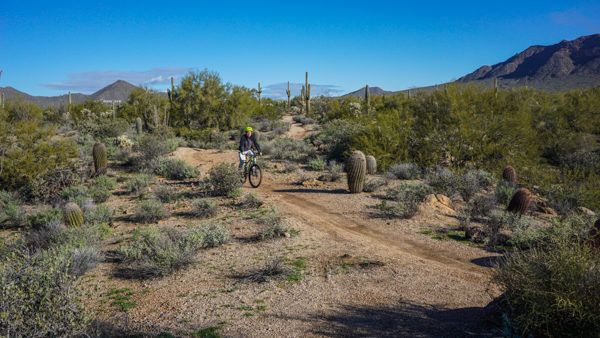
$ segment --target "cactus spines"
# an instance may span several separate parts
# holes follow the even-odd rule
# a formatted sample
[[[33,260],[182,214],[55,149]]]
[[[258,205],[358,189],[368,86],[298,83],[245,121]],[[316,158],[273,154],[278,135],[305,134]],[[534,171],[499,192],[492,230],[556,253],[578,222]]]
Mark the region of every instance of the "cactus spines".
[[[84,216],[82,210],[76,203],[70,202],[64,206],[63,211],[64,220],[66,224],[70,227],[79,227],[83,225],[84,221]]]
[[[364,99],[365,103],[365,110],[366,114],[369,114],[370,110],[370,93],[368,84],[366,85],[365,86],[365,95]]]
[[[532,194],[527,188],[521,188],[516,191],[511,199],[507,208],[507,211],[514,213],[518,213],[520,215],[524,214],[527,210],[531,202]]]
[[[291,94],[290,83],[288,80],[287,85],[286,93],[287,97],[287,111],[290,111],[291,109]]]
[[[93,157],[95,173],[97,175],[105,174],[107,170],[108,165],[107,154],[107,150],[105,145],[100,142],[96,142],[93,147]]]
[[[350,193],[362,193],[367,169],[366,159],[364,154],[360,151],[353,151],[351,155],[348,159],[346,165],[348,186]]]
[[[377,172],[377,162],[374,156],[370,155],[367,155],[366,158],[366,162],[367,174],[372,175],[376,174]]]
[[[503,169],[502,176],[503,180],[509,183],[516,184],[517,180],[517,175],[516,171],[512,166],[508,165]]]
[[[136,130],[137,134],[142,134],[143,130],[143,123],[141,118],[139,117],[137,117],[136,120]]]

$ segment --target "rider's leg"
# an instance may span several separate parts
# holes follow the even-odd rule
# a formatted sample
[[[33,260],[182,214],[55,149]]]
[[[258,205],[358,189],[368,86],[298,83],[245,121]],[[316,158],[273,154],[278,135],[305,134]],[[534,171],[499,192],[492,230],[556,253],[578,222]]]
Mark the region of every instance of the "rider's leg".
[[[246,157],[244,152],[240,152],[239,155],[239,165],[238,170],[242,170],[243,166],[245,162]]]

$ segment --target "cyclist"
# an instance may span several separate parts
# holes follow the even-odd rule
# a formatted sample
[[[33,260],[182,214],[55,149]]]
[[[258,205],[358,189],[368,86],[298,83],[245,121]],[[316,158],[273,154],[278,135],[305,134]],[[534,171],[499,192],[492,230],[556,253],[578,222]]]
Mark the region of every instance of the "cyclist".
[[[239,166],[239,170],[242,170],[244,164],[246,160],[246,155],[250,155],[254,153],[255,148],[259,155],[262,155],[260,146],[256,139],[256,137],[253,131],[253,127],[248,126],[244,129],[244,133],[241,137],[239,147],[239,155],[240,161]]]

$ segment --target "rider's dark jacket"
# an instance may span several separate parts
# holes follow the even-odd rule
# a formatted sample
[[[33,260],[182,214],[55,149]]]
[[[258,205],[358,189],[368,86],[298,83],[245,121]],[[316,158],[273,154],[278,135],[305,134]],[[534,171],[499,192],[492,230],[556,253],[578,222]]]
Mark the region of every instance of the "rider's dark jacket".
[[[248,137],[245,132],[241,137],[239,146],[239,150],[240,152],[244,152],[250,150],[254,148],[260,153],[261,151],[260,145],[258,143],[256,139],[256,137],[254,133],[249,137]]]

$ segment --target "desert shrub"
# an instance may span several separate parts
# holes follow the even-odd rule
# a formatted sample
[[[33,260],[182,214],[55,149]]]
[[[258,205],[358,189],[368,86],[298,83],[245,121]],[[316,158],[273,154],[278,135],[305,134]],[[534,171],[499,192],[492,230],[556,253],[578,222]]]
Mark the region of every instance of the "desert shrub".
[[[144,193],[147,189],[150,184],[151,180],[150,176],[145,174],[137,174],[128,180],[125,185],[125,189],[128,193],[136,195],[140,195]]]
[[[61,192],[66,188],[80,182],[81,175],[76,168],[72,167],[73,163],[70,163],[68,167],[64,167],[46,171],[43,175],[36,176],[32,179],[26,182],[20,190],[28,200],[39,202],[49,202],[53,203],[60,199]]]
[[[512,183],[502,180],[497,183],[495,192],[496,200],[500,203],[505,206],[507,206],[517,189],[517,187],[513,184]]]
[[[562,239],[546,248],[535,248],[525,251],[515,251],[502,260],[494,279],[506,291],[505,296],[506,310],[511,321],[515,326],[520,336],[551,336],[556,337],[579,336],[593,337],[600,331],[600,309],[597,305],[600,301],[600,254],[581,242]]]
[[[432,188],[424,184],[402,184],[386,191],[386,199],[394,201],[393,202],[383,201],[377,206],[384,216],[391,218],[409,218],[415,215],[418,210],[418,206],[428,194],[432,193]]]
[[[136,229],[130,243],[122,246],[117,249],[117,258],[121,261],[122,265],[115,273],[120,277],[141,279],[165,276],[189,265],[194,261],[194,257],[198,250],[202,248],[203,244],[203,236],[196,233],[198,231],[190,230],[185,231],[172,228],[168,228],[146,227],[148,228]]]
[[[134,148],[138,154],[133,163],[140,169],[153,169],[157,166],[159,158],[174,150],[173,145],[168,142],[166,138],[153,134],[144,134],[139,138],[138,142]]]
[[[116,187],[116,180],[113,178],[104,175],[96,178],[94,184],[88,189],[90,197],[97,203],[101,203],[108,200],[112,194],[112,190]]]
[[[177,199],[178,195],[178,190],[173,187],[166,185],[159,185],[154,188],[153,193],[155,197],[159,200],[164,203],[167,203],[172,202]]]
[[[340,119],[336,119],[326,123],[323,127],[320,133],[312,137],[314,144],[320,144],[322,149],[327,155],[327,159],[342,162],[349,154],[353,143],[357,137],[364,129],[363,125],[349,121]]]
[[[27,223],[28,227],[35,229],[42,228],[47,225],[52,224],[61,224],[63,215],[62,216],[62,211],[58,208],[46,208],[27,215]]]
[[[389,167],[389,168],[386,174],[387,177],[395,179],[408,180],[413,180],[419,178],[421,175],[421,168],[417,165],[413,163],[398,163]]]
[[[266,153],[264,154],[270,155],[272,159],[295,161],[297,162],[310,160],[316,156],[316,150],[311,145],[304,141],[300,140],[296,140],[289,138],[277,138],[270,142],[268,147],[262,150]]]
[[[307,168],[314,171],[321,171],[325,169],[326,165],[325,161],[321,158],[311,159],[307,164]]]
[[[469,202],[473,198],[475,194],[483,188],[482,184],[482,180],[480,176],[478,171],[469,170],[465,173],[456,179],[456,188],[461,196],[465,202]],[[484,181],[485,184],[487,181]]]
[[[368,179],[365,183],[363,189],[364,192],[373,192],[377,190],[379,188],[387,184],[387,183],[384,179],[378,178],[374,178],[376,179]]]
[[[471,202],[472,213],[474,217],[482,217],[482,216],[486,217],[490,215],[496,204],[496,198],[483,195],[479,195],[474,198]]]
[[[543,192],[548,201],[549,206],[556,210],[559,214],[566,214],[579,206],[582,206],[581,196],[580,192],[575,189],[561,185],[555,185],[551,185]]]
[[[262,229],[259,234],[258,236],[260,240],[265,240],[272,239],[289,236],[289,229],[281,223],[274,223],[276,224],[269,225]]]
[[[84,218],[86,223],[91,225],[110,224],[112,223],[112,213],[111,209],[104,205],[99,205],[85,208],[84,213]]]
[[[281,168],[281,172],[286,173],[294,173],[298,171],[300,169],[298,164],[293,162],[286,161],[284,164],[282,170]]]
[[[335,182],[340,180],[342,176],[343,166],[337,162],[333,160],[331,161],[330,161],[327,167],[328,173],[330,174],[331,180]]]
[[[256,223],[268,226],[281,225],[283,221],[283,217],[274,209],[267,209],[265,210],[259,210],[259,212],[253,215],[253,217]]]
[[[83,185],[76,185],[65,188],[61,193],[61,199],[65,202],[73,202],[79,205],[83,204],[85,200],[90,199],[90,193],[87,187]]]
[[[473,216],[473,209],[468,206],[467,206],[458,210],[456,214],[456,217],[459,222],[459,225],[460,229],[467,231],[470,227]]]
[[[201,217],[206,218],[213,217],[217,215],[218,208],[217,203],[213,201],[205,198],[199,198],[201,199],[196,199],[191,202],[191,214],[197,217]]]
[[[81,227],[74,228],[70,227],[66,227],[58,223],[49,223],[40,228],[28,230],[24,235],[24,242],[25,246],[33,251],[37,251],[63,247],[67,248],[81,248],[89,246],[97,246],[106,231],[102,226],[87,224]]]
[[[70,274],[78,277],[83,275],[89,270],[96,266],[100,258],[100,253],[99,249],[95,247],[90,246],[88,247],[74,248],[71,252],[71,263],[69,267],[69,272]]]
[[[158,163],[155,169],[155,173],[164,177],[175,180],[181,180],[193,178],[197,177],[200,174],[198,169],[186,164],[183,160],[163,157],[158,160]]]
[[[15,194],[8,192],[0,190],[0,227],[19,227],[25,224],[26,218],[25,212],[21,206],[21,202]]]
[[[155,223],[159,221],[168,217],[168,212],[163,204],[159,201],[152,199],[141,201],[138,205],[135,216],[136,220],[143,223]]]
[[[220,163],[210,169],[208,173],[208,181],[214,195],[219,196],[235,197],[239,195],[241,188],[240,174],[234,165],[225,163]]]
[[[74,285],[74,276],[67,271],[74,266],[68,260],[55,258],[55,255],[31,254],[25,251],[17,251],[0,262],[0,334],[8,336],[41,337],[76,336],[84,334],[89,322],[84,306],[80,300],[82,295]]]
[[[425,177],[425,181],[432,187],[435,192],[451,197],[456,193],[459,184],[459,180],[455,174],[450,170],[446,168],[442,167],[435,167],[437,168],[428,171]]]
[[[485,189],[491,187],[494,181],[494,176],[490,173],[484,170],[480,169],[473,169],[468,171],[467,170],[467,174],[471,176],[476,178],[479,183],[479,185],[481,189]]]
[[[197,230],[203,237],[202,246],[206,248],[211,248],[219,246],[225,243],[229,240],[230,236],[228,230],[222,224],[216,223],[212,223],[210,224],[205,224],[199,227]]]
[[[260,208],[264,203],[256,194],[252,193],[248,193],[243,196],[238,204],[239,207],[245,209],[253,209]]]

